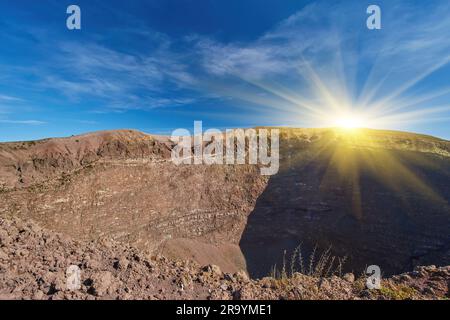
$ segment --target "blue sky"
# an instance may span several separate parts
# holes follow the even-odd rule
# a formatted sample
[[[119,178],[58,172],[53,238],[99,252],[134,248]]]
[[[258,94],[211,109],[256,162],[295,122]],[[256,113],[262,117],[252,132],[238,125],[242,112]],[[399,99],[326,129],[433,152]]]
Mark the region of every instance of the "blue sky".
[[[124,1],[0,0],[0,141],[25,140],[56,136],[67,136],[95,130],[130,128],[158,134],[169,134],[176,128],[192,128],[194,120],[203,120],[204,127],[225,128],[276,125],[303,127],[326,126],[341,113],[361,114],[371,127],[421,132],[450,139],[450,4],[447,0],[423,1],[367,1],[361,0],[329,1],[275,0],[170,0]],[[72,32],[66,28],[66,7],[71,4],[80,5],[82,13],[82,30]],[[382,11],[382,30],[368,30],[366,26],[368,4],[378,4]]]

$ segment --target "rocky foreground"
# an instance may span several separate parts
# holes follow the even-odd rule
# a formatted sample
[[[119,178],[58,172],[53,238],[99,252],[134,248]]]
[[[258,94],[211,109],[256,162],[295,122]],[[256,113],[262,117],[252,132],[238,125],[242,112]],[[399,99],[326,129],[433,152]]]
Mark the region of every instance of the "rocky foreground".
[[[47,299],[51,300],[68,299],[252,299],[449,299],[450,267],[417,267],[414,272],[404,274],[383,280],[381,290],[366,290],[364,277],[355,278],[354,274],[346,274],[341,277],[317,278],[296,273],[291,277],[283,279],[276,279],[268,277],[258,280],[250,280],[245,272],[239,272],[234,274],[222,273],[219,267],[212,265],[202,267],[194,262],[186,261],[172,261],[160,256],[152,256],[127,245],[104,239],[93,242],[78,242],[66,236],[43,229],[31,221],[2,217],[0,221],[0,299]],[[77,265],[81,270],[82,285],[80,290],[71,291],[66,288],[66,270],[71,265]]]

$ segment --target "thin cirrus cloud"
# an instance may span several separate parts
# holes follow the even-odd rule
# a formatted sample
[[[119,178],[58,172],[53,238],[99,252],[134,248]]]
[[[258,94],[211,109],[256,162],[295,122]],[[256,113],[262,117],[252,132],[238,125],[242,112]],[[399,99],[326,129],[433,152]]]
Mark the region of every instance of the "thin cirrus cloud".
[[[12,124],[29,125],[42,125],[47,123],[42,121],[36,120],[14,120],[0,119],[0,123],[8,124]]]
[[[39,74],[40,79],[39,86],[46,89],[56,90],[72,101],[77,101],[87,97],[101,99],[105,104],[104,110],[110,109],[112,111],[136,109],[151,109],[161,107],[185,104],[196,100],[190,95],[178,96],[178,92],[192,86],[195,82],[195,78],[186,70],[187,66],[179,61],[174,53],[163,47],[149,54],[124,53],[93,43],[80,45],[79,43],[62,43],[57,46],[58,50],[53,55],[51,65],[44,65]]]
[[[4,115],[0,120],[0,124],[35,125],[42,125],[47,123],[39,120],[32,119],[28,120],[18,120],[10,119],[9,115],[14,115],[15,111],[21,109],[26,102],[26,100],[18,97],[4,94],[0,94],[0,114]]]
[[[22,102],[23,100],[24,99],[20,98],[12,96],[1,94],[0,95],[0,102]]]

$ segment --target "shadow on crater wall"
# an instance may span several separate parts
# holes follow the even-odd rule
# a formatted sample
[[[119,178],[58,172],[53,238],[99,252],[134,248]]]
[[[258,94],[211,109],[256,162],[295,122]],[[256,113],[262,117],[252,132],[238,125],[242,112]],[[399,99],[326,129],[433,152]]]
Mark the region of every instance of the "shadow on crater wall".
[[[352,271],[359,275],[370,265],[375,264],[380,266],[384,275],[399,273],[412,269],[416,265],[428,264],[445,265],[450,264],[450,163],[448,159],[430,154],[407,151],[392,151],[350,147],[337,143],[317,145],[306,148],[300,145],[298,153],[280,152],[284,157],[278,174],[271,177],[265,190],[258,199],[255,208],[249,216],[247,224],[240,241],[240,247],[245,257],[249,274],[254,278],[267,276],[275,264],[280,270],[285,253],[287,265],[294,249],[301,243],[303,260],[307,263],[313,248],[317,245],[319,253],[331,246],[333,255],[348,258],[344,271]]]

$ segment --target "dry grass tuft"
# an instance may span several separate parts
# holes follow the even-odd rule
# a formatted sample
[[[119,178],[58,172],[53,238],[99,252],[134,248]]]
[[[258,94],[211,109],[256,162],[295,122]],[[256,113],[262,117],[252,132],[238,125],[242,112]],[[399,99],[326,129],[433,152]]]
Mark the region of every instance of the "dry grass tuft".
[[[287,252],[286,249],[283,254],[283,261],[281,269],[278,269],[276,263],[272,268],[269,276],[275,279],[283,280],[287,280],[293,277],[295,273],[299,273],[314,277],[329,277],[334,275],[338,276],[342,276],[343,271],[343,267],[348,257],[337,257],[331,254],[331,246],[321,253],[319,255],[317,246],[315,246],[307,262],[306,267],[303,254],[302,255],[301,244],[292,251],[292,254],[289,263],[289,268],[287,268],[286,256]]]

